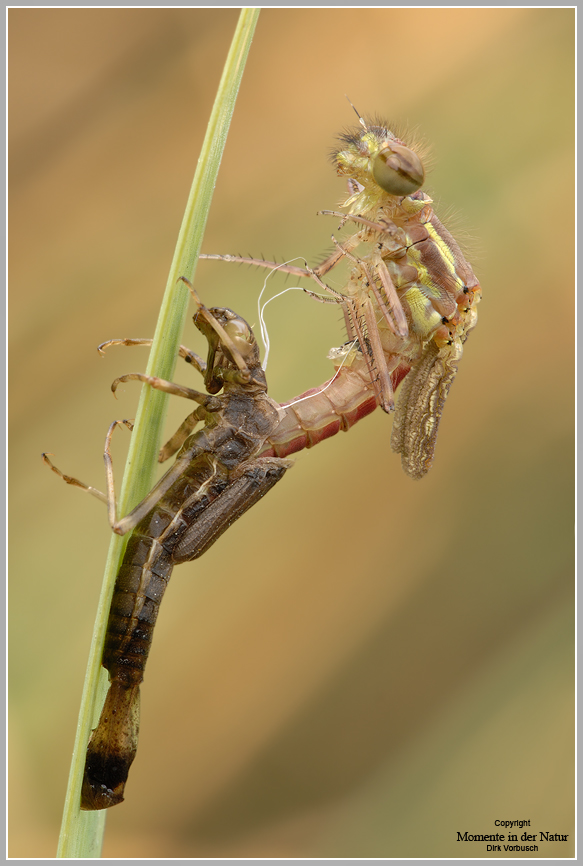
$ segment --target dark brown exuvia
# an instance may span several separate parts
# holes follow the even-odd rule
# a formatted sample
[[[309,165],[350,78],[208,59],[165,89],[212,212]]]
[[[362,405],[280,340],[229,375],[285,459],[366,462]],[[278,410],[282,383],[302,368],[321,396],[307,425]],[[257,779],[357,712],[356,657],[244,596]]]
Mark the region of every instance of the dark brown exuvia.
[[[229,310],[220,308],[207,311],[202,308],[194,320],[209,341],[209,354],[204,378],[209,395],[198,395],[198,406],[168,450],[175,450],[180,438],[184,438],[175,463],[147,497],[154,505],[133,529],[116,582],[109,617],[102,663],[109,673],[110,686],[99,722],[88,745],[81,804],[82,809],[102,809],[121,802],[128,771],[136,753],[139,721],[139,690],[162,597],[175,564],[197,559],[236,520],[280,480],[291,462],[285,459],[257,456],[269,434],[273,432],[279,421],[278,407],[269,397],[257,346],[248,324]],[[221,325],[244,360],[248,371],[241,371],[209,321],[208,313]],[[205,421],[204,428],[193,434],[189,432],[197,421]],[[211,396],[223,387],[223,395]]]
[[[208,362],[182,346],[179,354],[203,375],[208,394],[136,372],[118,378],[111,387],[114,392],[119,383],[134,380],[199,403],[160,452],[160,462],[178,452],[174,465],[130,514],[117,521],[109,449],[112,432],[121,422],[114,422],[109,428],[104,455],[108,486],[106,495],[55,468],[45,453],[44,462],[65,481],[86,491],[108,503],[112,529],[119,534],[131,533],[116,581],[108,620],[102,664],[109,672],[110,685],[98,724],[89,741],[81,797],[82,810],[101,810],[122,802],[129,769],[137,751],[140,687],[161,600],[174,565],[198,558],[239,518],[279,481],[293,462],[285,457],[349,429],[379,405],[363,364],[336,374],[329,382],[279,406],[267,394],[267,385],[253,331],[243,319],[227,308],[204,308],[191,288],[199,309],[193,321],[208,341]],[[110,340],[99,348],[114,344],[149,345],[150,339]],[[192,432],[201,421],[205,427]]]
[[[104,809],[122,802],[129,769],[136,755],[139,727],[140,687],[161,600],[174,565],[197,559],[241,516],[270,490],[293,463],[286,456],[314,445],[342,430],[347,430],[377,407],[372,384],[360,368],[337,375],[328,383],[280,406],[267,395],[267,385],[253,331],[243,319],[228,308],[204,308],[191,288],[199,309],[193,321],[208,341],[208,362],[182,346],[179,354],[202,374],[208,394],[139,373],[126,374],[112,383],[113,392],[121,382],[137,380],[199,404],[160,452],[161,463],[178,451],[174,464],[130,515],[117,521],[109,445],[114,427],[122,422],[113,422],[108,433],[104,455],[108,474],[108,496],[59,471],[44,454],[45,463],[67,482],[108,502],[112,528],[119,534],[131,533],[116,581],[108,620],[102,664],[109,672],[110,685],[98,724],[89,741],[81,797],[82,810]],[[114,344],[147,345],[150,339],[110,340],[99,348]],[[201,421],[205,427],[192,432]]]

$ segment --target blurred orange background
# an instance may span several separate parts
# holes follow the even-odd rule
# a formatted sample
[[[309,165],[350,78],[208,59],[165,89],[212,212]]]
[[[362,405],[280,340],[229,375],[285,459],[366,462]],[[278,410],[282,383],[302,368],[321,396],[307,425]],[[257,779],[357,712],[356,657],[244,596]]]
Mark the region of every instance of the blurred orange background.
[[[456,842],[458,832],[495,833],[494,820],[530,819],[533,831],[570,834],[568,843],[541,843],[535,857],[573,857],[573,623],[574,9],[337,9],[267,9],[261,13],[224,155],[203,250],[319,260],[338,224],[315,213],[338,204],[345,189],[326,158],[339,131],[355,123],[346,93],[364,116],[376,113],[417,127],[432,146],[434,164],[426,187],[468,248],[484,297],[443,417],[434,468],[422,483],[409,480],[389,447],[391,419],[379,412],[314,451],[301,453],[284,480],[198,562],[177,567],[160,615],[142,694],[141,740],[123,804],[108,813],[104,857],[395,857],[485,857],[485,844]],[[41,463],[40,452],[51,451],[61,469],[102,488],[104,435],[111,419],[134,416],[139,386],[125,385],[116,404],[108,387],[115,376],[146,367],[146,350],[113,348],[102,361],[94,348],[107,338],[152,335],[196,161],[239,11],[230,9],[13,9],[9,11],[10,194],[10,856],[54,857],[89,644],[109,537],[105,508],[61,483]],[[271,396],[282,401],[330,377],[327,349],[344,341],[337,311],[294,291],[266,308],[272,346],[268,370]],[[265,272],[202,261],[195,282],[206,303],[230,306],[254,324]],[[191,409],[173,398],[166,428],[170,434]],[[174,380],[200,387],[193,370],[179,364]],[[113,450],[120,481],[126,443],[121,432]],[[183,341],[199,352],[204,348],[189,320]],[[271,292],[294,283],[279,276],[270,280]]]

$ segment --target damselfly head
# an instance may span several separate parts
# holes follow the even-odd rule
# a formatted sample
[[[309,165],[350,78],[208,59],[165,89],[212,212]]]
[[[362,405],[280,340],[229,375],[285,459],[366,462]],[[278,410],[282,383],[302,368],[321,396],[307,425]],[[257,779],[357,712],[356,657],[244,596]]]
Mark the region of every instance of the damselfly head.
[[[417,149],[409,147],[381,121],[377,120],[369,122],[360,118],[360,127],[340,135],[341,148],[333,153],[333,157],[339,175],[348,177],[354,187],[355,181],[363,188],[366,196],[378,202],[384,194],[401,197],[410,195],[420,189],[425,179],[425,172],[422,159]]]

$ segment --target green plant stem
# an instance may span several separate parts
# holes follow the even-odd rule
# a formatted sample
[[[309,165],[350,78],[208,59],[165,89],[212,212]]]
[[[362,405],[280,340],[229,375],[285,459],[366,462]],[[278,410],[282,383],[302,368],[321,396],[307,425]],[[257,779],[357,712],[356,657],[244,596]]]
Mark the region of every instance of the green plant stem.
[[[147,374],[167,379],[172,377],[188,307],[189,293],[184,283],[178,281],[181,276],[193,280],[217,175],[242,75],[259,13],[259,9],[242,9],[231,45],[206,133],[177,242],[147,367]],[[86,749],[91,730],[97,723],[108,685],[106,672],[100,665],[109,610],[116,576],[127,540],[114,534],[110,546],[96,619],[81,703],[58,848],[56,857],[87,858],[100,857],[106,811],[84,812],[79,808]],[[146,495],[152,483],[168,396],[144,384],[141,394],[119,499],[119,514],[126,514]]]

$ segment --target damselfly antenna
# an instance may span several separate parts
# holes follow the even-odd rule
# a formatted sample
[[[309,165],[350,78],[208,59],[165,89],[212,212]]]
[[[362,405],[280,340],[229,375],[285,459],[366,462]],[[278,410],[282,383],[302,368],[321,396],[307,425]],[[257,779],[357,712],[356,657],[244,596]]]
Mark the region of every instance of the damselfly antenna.
[[[365,121],[361,116],[356,108],[347,95],[345,93],[345,97],[358,117],[359,123],[361,125],[365,132],[368,132],[368,128]]]

